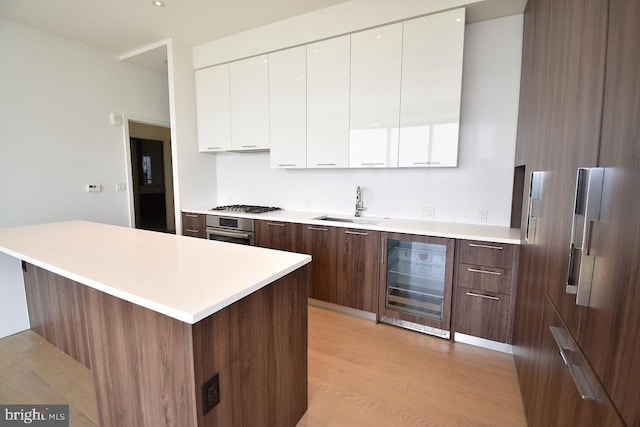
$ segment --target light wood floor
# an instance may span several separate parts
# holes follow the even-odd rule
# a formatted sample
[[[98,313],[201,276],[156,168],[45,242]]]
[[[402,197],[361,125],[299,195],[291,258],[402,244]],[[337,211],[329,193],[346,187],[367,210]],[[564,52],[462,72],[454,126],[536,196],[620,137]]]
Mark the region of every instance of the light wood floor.
[[[315,307],[309,307],[309,408],[297,427],[336,426],[399,426],[481,427],[526,426],[513,358],[508,355],[459,343],[453,344],[445,340],[341,314]],[[37,404],[70,403],[71,426],[97,426],[97,415],[91,372],[30,331],[0,339],[0,403],[32,403]]]

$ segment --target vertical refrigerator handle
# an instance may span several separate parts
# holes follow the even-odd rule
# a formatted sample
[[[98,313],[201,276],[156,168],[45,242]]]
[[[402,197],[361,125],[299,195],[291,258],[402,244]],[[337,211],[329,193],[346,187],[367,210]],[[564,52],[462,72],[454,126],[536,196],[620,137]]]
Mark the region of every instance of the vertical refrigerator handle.
[[[582,306],[588,306],[590,297],[595,258],[590,252],[590,242],[592,223],[600,219],[604,173],[604,168],[579,168],[577,172],[570,246],[569,247],[569,260],[565,292],[576,295],[576,304]]]

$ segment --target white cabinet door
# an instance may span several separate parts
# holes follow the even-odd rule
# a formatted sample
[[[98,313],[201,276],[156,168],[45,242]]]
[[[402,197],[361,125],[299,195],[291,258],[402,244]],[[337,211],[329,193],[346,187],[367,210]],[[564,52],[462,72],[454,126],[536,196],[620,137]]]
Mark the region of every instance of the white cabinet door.
[[[229,76],[229,64],[221,65],[195,71],[198,139],[199,151],[204,152],[216,152],[225,151],[231,148],[231,122]]]
[[[307,168],[341,168],[348,167],[349,143],[349,75],[350,53],[350,37],[349,35],[307,45]]]
[[[269,54],[269,109],[270,131],[270,163],[272,168],[305,168],[307,159],[306,140],[306,46],[302,46]]]
[[[268,59],[267,54],[231,63],[230,68],[231,121],[232,139],[232,149],[237,151],[269,149],[269,98],[268,75]]]
[[[434,167],[457,166],[459,122],[465,17],[465,9],[457,9],[404,22],[403,28],[402,80],[399,151],[399,167]]]
[[[402,39],[402,24],[399,23],[353,34],[351,36],[350,134],[349,151],[349,167],[398,167],[398,134],[400,115],[400,98]]]

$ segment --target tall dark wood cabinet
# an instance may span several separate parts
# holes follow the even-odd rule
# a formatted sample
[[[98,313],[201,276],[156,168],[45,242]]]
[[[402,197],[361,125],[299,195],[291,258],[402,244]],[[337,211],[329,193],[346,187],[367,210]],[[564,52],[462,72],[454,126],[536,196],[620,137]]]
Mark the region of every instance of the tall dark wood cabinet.
[[[640,185],[640,58],[640,3],[636,0],[529,0],[525,14],[525,25],[517,161],[525,166],[528,180],[535,171],[540,183],[534,205],[525,194],[522,230],[527,239],[521,248],[514,339],[514,352],[527,416],[530,426],[593,425],[640,425],[640,357],[640,286],[640,199],[636,196]],[[603,202],[599,217],[590,227],[591,235],[587,251],[594,261],[592,285],[587,304],[576,305],[576,295],[566,292],[577,168],[595,166],[604,168]],[[570,387],[558,367],[566,368],[560,354],[564,340],[554,341],[551,331],[566,331],[568,341],[575,341],[574,357],[584,361],[581,372],[596,379],[586,382],[596,400],[588,404],[578,395],[578,386]],[[527,235],[527,223],[535,216],[535,225]]]

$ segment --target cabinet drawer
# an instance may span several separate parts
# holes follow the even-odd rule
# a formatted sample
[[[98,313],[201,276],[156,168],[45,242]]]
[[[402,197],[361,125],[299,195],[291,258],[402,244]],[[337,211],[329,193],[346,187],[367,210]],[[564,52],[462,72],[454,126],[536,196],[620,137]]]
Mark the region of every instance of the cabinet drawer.
[[[457,280],[457,285],[462,287],[496,293],[506,294],[510,294],[512,282],[512,277],[511,270],[468,264],[459,264]]]
[[[186,213],[184,211],[182,215],[183,227],[183,231],[186,235],[186,228],[193,229],[203,230],[206,226],[206,216],[203,214]]]
[[[186,236],[194,237],[199,238],[206,238],[205,228],[199,229],[193,229],[185,227],[184,227],[183,231],[183,235]]]
[[[487,292],[468,288],[458,287],[456,295],[455,331],[461,333],[500,342],[506,342],[508,325],[509,295]]]
[[[460,240],[459,249],[459,263],[469,264],[483,266],[511,269],[513,264],[515,249],[514,245],[479,241]]]

